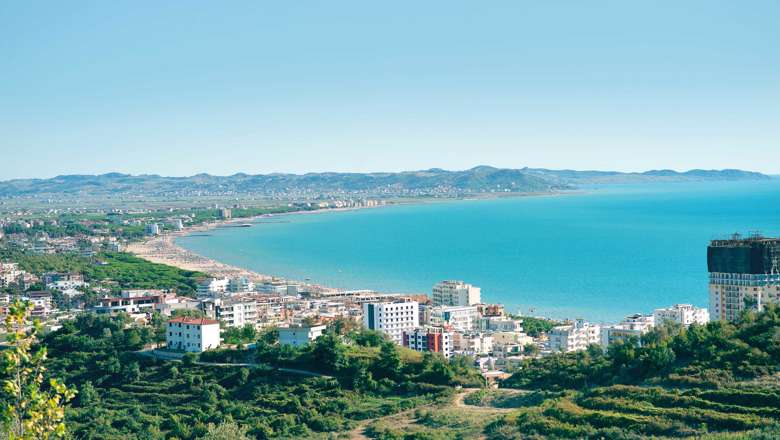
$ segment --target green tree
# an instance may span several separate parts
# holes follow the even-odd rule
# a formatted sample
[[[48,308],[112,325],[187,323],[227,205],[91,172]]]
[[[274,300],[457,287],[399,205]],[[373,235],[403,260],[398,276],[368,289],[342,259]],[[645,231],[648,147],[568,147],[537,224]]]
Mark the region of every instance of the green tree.
[[[10,347],[2,352],[3,370],[3,395],[4,405],[2,413],[4,433],[9,440],[25,440],[59,438],[65,436],[64,407],[75,395],[76,391],[66,386],[55,378],[50,378],[45,386],[45,380],[47,351],[45,347],[37,346],[40,323],[28,321],[28,315],[32,308],[31,304],[17,300],[9,308],[5,322],[7,337]]]
[[[93,385],[91,381],[87,381],[79,387],[78,396],[78,402],[79,406],[83,407],[87,407],[96,403],[100,400],[99,394],[96,389]]]
[[[401,358],[399,352],[394,343],[386,341],[381,345],[379,356],[375,364],[373,371],[373,376],[379,378],[396,378],[400,371],[402,366]]]

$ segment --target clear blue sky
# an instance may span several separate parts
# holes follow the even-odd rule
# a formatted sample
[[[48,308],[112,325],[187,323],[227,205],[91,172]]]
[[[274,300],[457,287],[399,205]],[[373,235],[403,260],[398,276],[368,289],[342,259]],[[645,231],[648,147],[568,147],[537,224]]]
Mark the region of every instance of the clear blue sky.
[[[780,174],[780,1],[522,1],[501,2],[363,1],[194,2],[128,1],[65,2],[9,1],[0,3],[0,179],[114,171],[173,175],[284,172],[401,170],[434,167],[461,169],[480,164],[500,166],[635,170],[736,167]]]

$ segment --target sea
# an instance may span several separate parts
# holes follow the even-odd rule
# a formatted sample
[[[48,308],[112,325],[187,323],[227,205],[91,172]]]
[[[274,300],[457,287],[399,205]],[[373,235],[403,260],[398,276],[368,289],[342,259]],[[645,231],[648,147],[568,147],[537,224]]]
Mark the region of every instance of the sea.
[[[775,180],[629,184],[590,186],[565,194],[392,205],[380,208],[284,215],[257,219],[250,228],[217,228],[207,236],[188,236],[177,239],[179,245],[210,258],[263,273],[335,287],[407,293],[428,293],[439,280],[458,279],[481,287],[483,302],[503,303],[511,313],[558,318],[583,318],[596,322],[615,322],[632,313],[651,313],[654,309],[684,302],[704,307],[708,304],[706,250],[709,240],[737,233],[746,234],[780,235],[780,178]]]

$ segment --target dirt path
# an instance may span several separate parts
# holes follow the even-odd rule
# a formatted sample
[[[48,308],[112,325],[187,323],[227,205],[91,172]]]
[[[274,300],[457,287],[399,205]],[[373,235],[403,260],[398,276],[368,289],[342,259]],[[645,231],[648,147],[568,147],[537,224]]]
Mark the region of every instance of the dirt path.
[[[436,404],[431,404],[425,405],[401,412],[377,418],[361,421],[358,426],[349,432],[349,440],[371,440],[371,438],[365,435],[364,431],[369,424],[376,422],[388,421],[394,419],[409,419],[407,420],[398,420],[397,425],[406,425],[413,422],[411,419],[416,410],[435,408],[442,410],[452,409],[455,408],[472,413],[480,413],[486,416],[494,416],[508,413],[514,410],[513,408],[501,408],[470,405],[465,403],[465,398],[469,395],[480,390],[479,388],[471,388],[462,390],[456,394],[450,404],[442,406],[436,406]],[[523,390],[505,390],[517,394],[526,393]]]

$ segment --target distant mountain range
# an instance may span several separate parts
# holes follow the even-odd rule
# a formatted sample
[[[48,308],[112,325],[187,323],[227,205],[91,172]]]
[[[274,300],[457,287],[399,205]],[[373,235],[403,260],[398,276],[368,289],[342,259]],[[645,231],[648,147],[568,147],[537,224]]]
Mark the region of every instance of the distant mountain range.
[[[633,183],[667,181],[732,180],[750,180],[769,179],[770,177],[760,173],[738,170],[692,170],[684,172],[669,170],[654,170],[641,173],[628,173],[609,171],[554,170],[533,168],[509,169],[479,166],[465,171],[450,171],[441,169],[401,172],[373,173],[326,173],[249,175],[241,173],[229,176],[216,176],[201,174],[188,177],[167,177],[156,175],[131,175],[116,173],[97,175],[67,175],[46,179],[19,179],[0,182],[0,197],[73,196],[81,197],[100,196],[146,196],[244,194],[301,196],[323,194],[364,194],[396,196],[455,195],[497,192],[546,192],[571,189],[584,184],[613,183]]]

